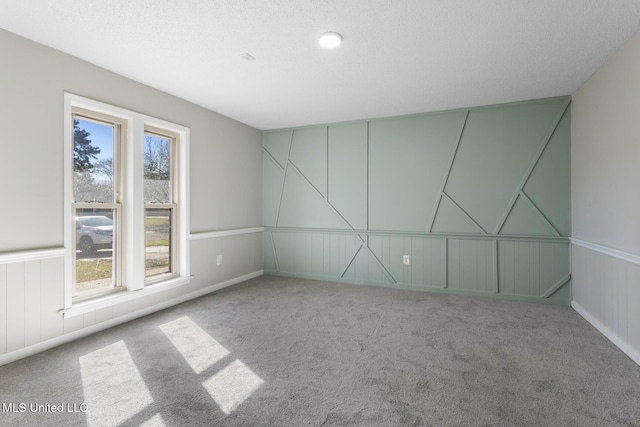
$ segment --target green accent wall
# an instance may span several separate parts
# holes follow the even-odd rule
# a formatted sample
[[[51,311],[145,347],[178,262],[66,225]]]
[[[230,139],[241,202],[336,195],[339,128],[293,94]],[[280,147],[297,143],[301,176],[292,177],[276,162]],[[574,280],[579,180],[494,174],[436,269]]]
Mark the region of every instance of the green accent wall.
[[[263,132],[264,178],[264,269],[270,274],[422,290],[568,305],[571,298],[569,234],[571,230],[570,191],[570,97],[556,98],[416,115]],[[409,255],[410,264],[403,264],[404,255]]]

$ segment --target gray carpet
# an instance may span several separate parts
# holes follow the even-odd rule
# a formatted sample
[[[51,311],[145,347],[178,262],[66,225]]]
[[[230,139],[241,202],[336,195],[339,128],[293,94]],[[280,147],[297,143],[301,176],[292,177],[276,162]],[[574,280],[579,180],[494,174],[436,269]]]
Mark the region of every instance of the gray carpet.
[[[282,426],[407,426],[422,425],[587,426],[640,425],[640,368],[570,308],[263,276],[0,368],[0,425],[47,426],[51,425]],[[65,405],[61,414],[44,405]],[[10,402],[16,412],[6,412]]]

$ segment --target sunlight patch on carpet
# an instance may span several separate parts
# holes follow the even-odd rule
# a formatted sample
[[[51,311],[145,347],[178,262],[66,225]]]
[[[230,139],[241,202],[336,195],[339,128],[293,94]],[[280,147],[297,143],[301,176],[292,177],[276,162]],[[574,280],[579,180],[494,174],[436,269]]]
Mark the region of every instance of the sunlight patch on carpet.
[[[225,414],[230,414],[255,391],[265,382],[245,365],[241,361],[237,360],[227,366],[219,372],[203,383],[203,386]]]
[[[166,424],[161,414],[159,413],[158,413],[148,420],[140,425],[139,427],[166,427]]]
[[[118,425],[126,421],[144,409],[154,401],[124,342],[119,341],[115,343],[85,355],[79,358],[84,395],[87,406],[87,422],[89,426],[110,425]]]
[[[183,316],[175,320],[159,326],[162,331],[170,340],[196,374],[201,373],[215,364],[231,353],[208,334],[187,316]]]

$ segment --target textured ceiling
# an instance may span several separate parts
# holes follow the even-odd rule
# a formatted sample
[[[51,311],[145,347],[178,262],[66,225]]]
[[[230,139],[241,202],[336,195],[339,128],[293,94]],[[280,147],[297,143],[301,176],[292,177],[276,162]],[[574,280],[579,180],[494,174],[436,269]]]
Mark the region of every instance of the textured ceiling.
[[[0,0],[0,27],[68,53],[105,68],[262,129],[267,129],[406,114],[571,94],[621,45],[640,28],[640,1],[628,0],[191,0]],[[319,33],[331,30],[342,33],[345,42],[333,51],[319,47],[316,40]],[[248,52],[257,59],[248,63],[240,55]]]

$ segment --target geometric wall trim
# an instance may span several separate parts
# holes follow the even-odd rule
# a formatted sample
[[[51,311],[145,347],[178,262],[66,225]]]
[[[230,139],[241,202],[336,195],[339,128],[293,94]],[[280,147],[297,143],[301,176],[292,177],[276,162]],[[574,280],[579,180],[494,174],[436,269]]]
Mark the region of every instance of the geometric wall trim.
[[[502,105],[470,110],[456,156],[444,191],[488,233],[498,233],[505,219],[515,203],[517,197],[533,171],[567,109],[570,100],[560,98],[545,101]],[[569,200],[563,202],[568,206]]]
[[[434,214],[433,209],[442,193],[444,177],[448,175],[464,125],[467,115],[466,111],[458,111],[414,116],[388,118],[369,121],[368,148],[364,154],[368,160],[368,228],[372,230],[403,231],[428,231]]]
[[[286,171],[279,211],[277,217],[277,226],[288,227],[315,228],[331,228],[336,229],[348,227],[337,212],[328,203],[322,196],[317,188],[310,182],[306,180],[304,175],[296,168],[290,164]]]
[[[335,230],[316,231],[300,229],[264,228],[264,271],[269,274],[409,289],[565,305],[569,305],[571,280],[569,258],[569,243],[562,238],[552,241],[548,239],[502,238],[473,239],[455,236],[397,235],[371,232],[367,235],[350,234]],[[405,255],[410,256],[410,265],[405,265],[401,259]]]
[[[542,242],[504,241],[498,243],[498,261],[501,292],[507,295],[547,298],[556,293],[570,281],[570,262],[566,255],[569,251],[569,244],[561,242]]]
[[[570,131],[571,127],[570,118],[570,110],[567,110],[562,118],[536,166],[522,190],[530,199],[558,233],[563,236],[569,236],[571,232],[571,216],[566,214],[568,207],[566,201],[571,199],[570,190],[571,192],[570,145],[566,142],[571,140]]]
[[[263,224],[266,226],[275,226],[277,218],[282,187],[284,180],[284,171],[271,155],[265,150],[263,154]]]
[[[447,195],[443,195],[438,206],[435,219],[431,231],[435,232],[454,233],[486,233],[468,214]]]
[[[354,229],[367,229],[367,197],[368,179],[367,170],[368,166],[367,149],[367,141],[368,127],[366,122],[361,122],[329,126],[327,168],[328,200]]]
[[[525,194],[521,193],[514,204],[501,229],[499,234],[506,235],[527,235],[550,236],[559,236],[559,234]]]
[[[326,127],[313,127],[294,131],[293,136],[289,159],[306,178],[321,195],[326,198],[327,194],[327,131]]]
[[[292,129],[288,131],[265,133],[263,139],[263,148],[280,168],[282,170],[284,170],[289,155],[291,144],[291,140],[293,133]]]
[[[570,303],[569,245],[570,219],[570,97],[547,99],[425,114],[264,132],[264,264],[267,273],[358,283],[561,304]],[[408,255],[411,263],[403,264],[403,256]]]

